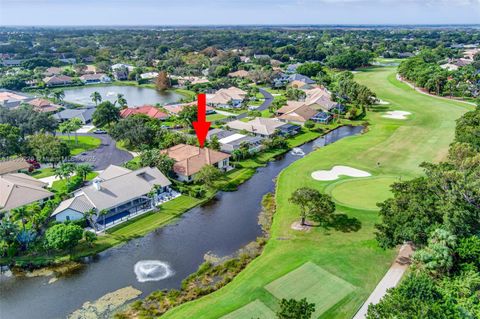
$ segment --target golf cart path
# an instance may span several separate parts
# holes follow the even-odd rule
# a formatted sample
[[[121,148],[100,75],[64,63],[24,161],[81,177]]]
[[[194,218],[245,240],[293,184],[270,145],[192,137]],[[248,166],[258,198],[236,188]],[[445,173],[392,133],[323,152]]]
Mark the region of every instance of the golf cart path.
[[[387,290],[396,286],[400,281],[408,267],[410,263],[410,257],[412,253],[412,247],[408,244],[404,244],[401,248],[394,262],[390,268],[385,275],[377,285],[375,289],[359,310],[352,319],[365,319],[367,312],[369,304],[377,304],[387,292]]]
[[[440,99],[442,99],[450,101],[454,101],[471,105],[475,106],[476,104],[472,102],[469,102],[464,100],[453,98],[449,98],[435,95],[425,91],[425,90],[419,87],[414,86],[412,83],[404,79],[398,74],[396,75],[396,79],[406,84],[410,87],[418,92],[428,96]]]

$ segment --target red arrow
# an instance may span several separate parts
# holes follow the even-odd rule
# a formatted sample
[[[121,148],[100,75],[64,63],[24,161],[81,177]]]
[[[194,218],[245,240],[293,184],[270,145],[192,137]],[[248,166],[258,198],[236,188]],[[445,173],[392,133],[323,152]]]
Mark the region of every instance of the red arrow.
[[[208,131],[210,127],[211,123],[206,121],[206,94],[198,94],[197,97],[198,108],[197,115],[197,121],[192,123],[194,128],[201,148],[203,148]]]

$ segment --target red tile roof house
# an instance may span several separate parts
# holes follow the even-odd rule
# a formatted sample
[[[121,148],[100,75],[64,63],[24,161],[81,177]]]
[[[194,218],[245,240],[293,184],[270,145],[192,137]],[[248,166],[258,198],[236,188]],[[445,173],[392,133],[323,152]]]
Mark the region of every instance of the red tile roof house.
[[[40,98],[36,98],[26,103],[32,105],[35,111],[40,112],[54,112],[58,111],[61,107],[60,105],[55,104],[48,100]]]
[[[222,171],[227,171],[231,169],[229,162],[230,155],[229,154],[205,148],[200,148],[196,146],[183,144],[179,144],[170,148],[163,150],[162,153],[166,154],[171,158],[175,160],[175,163],[173,169],[177,176],[177,180],[187,182],[193,181],[195,174],[199,172],[205,165],[212,165]]]
[[[161,120],[165,120],[170,117],[169,116],[169,115],[161,111],[157,108],[153,106],[148,105],[144,105],[144,106],[132,108],[126,108],[122,110],[121,110],[120,114],[122,118],[125,118],[135,114],[143,114],[148,116],[148,117],[157,119]]]

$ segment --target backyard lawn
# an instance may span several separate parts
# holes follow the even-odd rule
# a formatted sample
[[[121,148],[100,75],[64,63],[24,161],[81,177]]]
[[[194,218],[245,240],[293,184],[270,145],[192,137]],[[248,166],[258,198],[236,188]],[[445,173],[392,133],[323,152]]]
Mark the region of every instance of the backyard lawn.
[[[445,158],[448,147],[454,136],[455,120],[467,111],[468,106],[457,102],[441,100],[418,93],[395,79],[395,67],[368,68],[354,75],[358,81],[369,86],[382,99],[392,104],[377,107],[365,118],[371,123],[366,134],[346,138],[313,152],[289,166],[278,177],[276,194],[277,210],[272,227],[271,236],[261,256],[256,259],[229,284],[216,292],[178,307],[166,313],[164,318],[239,318],[235,314],[242,313],[242,307],[255,309],[252,315],[264,318],[265,306],[274,312],[278,310],[278,300],[283,297],[306,297],[316,303],[316,315],[320,318],[351,318],[356,312],[388,269],[396,254],[396,250],[381,250],[374,239],[374,225],[378,220],[378,214],[373,202],[389,197],[389,184],[400,178],[404,180],[423,174],[418,165],[424,161],[439,161]],[[299,209],[287,200],[298,187],[312,187],[324,192],[333,190],[335,197],[344,204],[337,203],[337,214],[345,214],[327,230],[315,227],[307,232],[291,230],[292,223],[299,220]],[[312,172],[319,170],[328,170],[336,165],[345,165],[371,173],[373,177],[366,179],[347,177],[332,181],[318,181],[311,177]],[[383,111],[402,110],[413,113],[407,120],[393,120],[382,117]],[[368,188],[350,199],[349,195],[364,186]],[[363,181],[363,185],[348,181]],[[335,182],[340,189],[335,190]],[[370,198],[372,192],[376,193]]]
[[[66,136],[59,136],[60,139],[64,140],[67,144],[71,152],[71,156],[74,156],[82,153],[86,151],[94,149],[100,146],[101,142],[102,141],[98,138],[89,136],[78,136],[78,143],[76,143],[76,142],[74,134],[73,133],[70,137]]]

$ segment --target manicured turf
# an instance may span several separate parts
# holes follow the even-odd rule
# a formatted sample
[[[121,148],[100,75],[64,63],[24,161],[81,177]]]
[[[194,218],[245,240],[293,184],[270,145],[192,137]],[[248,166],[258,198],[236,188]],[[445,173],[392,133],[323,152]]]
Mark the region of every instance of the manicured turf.
[[[311,303],[315,303],[315,312],[313,317],[316,318],[347,296],[355,290],[355,286],[334,275],[333,275],[311,262],[308,262],[264,287],[278,299],[300,299],[305,298]]]
[[[207,121],[212,122],[224,119],[228,116],[226,116],[222,114],[209,114],[211,115],[207,115],[206,119]]]
[[[37,179],[39,179],[52,176],[55,175],[55,170],[52,168],[45,168],[41,169],[38,169],[31,173],[31,176]]]
[[[243,307],[227,315],[222,317],[221,319],[276,319],[275,313],[259,300],[256,300]]]
[[[78,136],[78,142],[77,144],[73,133],[70,137],[66,136],[59,136],[59,138],[65,141],[70,149],[71,153],[71,156],[74,156],[83,153],[83,152],[97,148],[101,144],[101,140],[99,138],[88,136]]]
[[[276,196],[277,209],[272,227],[271,236],[262,255],[249,264],[231,283],[216,292],[167,312],[162,318],[219,318],[257,299],[272,309],[278,307],[278,300],[263,287],[309,261],[358,288],[322,314],[320,318],[351,318],[363,303],[387,270],[396,254],[395,250],[384,250],[378,247],[374,237],[374,224],[378,222],[378,212],[371,210],[360,210],[338,205],[337,214],[345,214],[347,218],[339,219],[331,229],[313,228],[309,233],[291,230],[291,224],[299,219],[299,209],[287,200],[298,187],[314,187],[321,191],[333,183],[316,181],[310,176],[313,171],[330,168],[335,165],[346,165],[370,172],[374,176],[386,176],[399,177],[403,180],[421,175],[423,170],[417,166],[424,161],[439,161],[445,158],[448,148],[454,137],[455,122],[469,107],[461,103],[436,99],[417,92],[395,79],[395,67],[380,67],[365,70],[355,74],[357,80],[371,88],[383,100],[387,100],[392,104],[376,107],[365,119],[371,124],[364,135],[349,137],[314,152],[295,162],[278,176]],[[381,117],[382,113],[389,110],[405,110],[413,113],[408,120],[398,121]]]
[[[398,180],[397,178],[389,177],[372,177],[374,178],[348,179],[342,180],[329,186],[325,191],[333,196],[334,199],[337,203],[354,208],[372,210],[378,209],[376,204],[383,201],[392,196],[390,189],[390,185]]]

